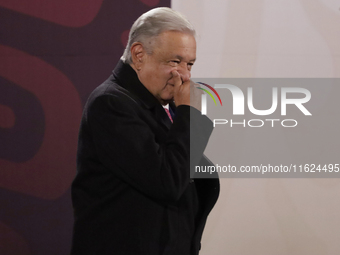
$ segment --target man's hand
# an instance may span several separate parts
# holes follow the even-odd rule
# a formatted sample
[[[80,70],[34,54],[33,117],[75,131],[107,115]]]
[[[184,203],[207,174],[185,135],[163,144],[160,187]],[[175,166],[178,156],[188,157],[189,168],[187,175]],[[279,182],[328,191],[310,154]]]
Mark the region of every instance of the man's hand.
[[[203,94],[205,93],[200,89],[197,89],[197,87],[200,87],[199,84],[195,83],[191,80],[190,81],[190,105],[194,107],[200,111],[201,111],[201,107],[202,95]]]
[[[174,102],[176,106],[183,105],[189,105],[201,111],[201,100],[202,90],[197,89],[196,87],[200,85],[195,83],[191,80],[186,81],[182,83],[182,80],[179,73],[176,71],[172,71],[172,73],[174,81]]]

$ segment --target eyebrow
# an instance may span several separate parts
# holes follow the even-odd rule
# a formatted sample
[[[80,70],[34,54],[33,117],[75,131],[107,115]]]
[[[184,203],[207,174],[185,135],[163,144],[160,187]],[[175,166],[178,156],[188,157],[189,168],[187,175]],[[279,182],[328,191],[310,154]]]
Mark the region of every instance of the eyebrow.
[[[174,56],[182,61],[183,59],[183,57],[179,55]],[[195,59],[189,60],[189,62],[195,62],[196,61],[196,57]]]

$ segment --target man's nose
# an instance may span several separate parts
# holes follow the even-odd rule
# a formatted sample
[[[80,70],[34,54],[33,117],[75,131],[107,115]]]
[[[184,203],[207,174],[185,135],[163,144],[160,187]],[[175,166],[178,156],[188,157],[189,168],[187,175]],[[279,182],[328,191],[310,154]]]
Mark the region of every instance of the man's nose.
[[[184,67],[178,68],[178,72],[180,75],[183,83],[189,80],[191,76],[191,71],[187,69],[189,68],[186,66]]]

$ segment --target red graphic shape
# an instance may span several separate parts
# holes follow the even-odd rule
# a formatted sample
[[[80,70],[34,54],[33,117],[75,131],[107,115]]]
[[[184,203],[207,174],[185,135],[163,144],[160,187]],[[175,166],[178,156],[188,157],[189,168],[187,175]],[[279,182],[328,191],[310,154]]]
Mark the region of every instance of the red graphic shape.
[[[0,45],[0,75],[6,79],[31,92],[37,97],[41,104],[44,111],[45,121],[45,128],[44,139],[38,152],[32,159],[22,163],[11,162],[6,160],[0,159],[0,187],[46,199],[55,199],[62,195],[69,187],[74,177],[76,169],[76,151],[78,130],[82,111],[81,101],[77,91],[69,79],[57,69],[40,59],[9,47]]]
[[[126,46],[128,42],[129,34],[130,30],[125,30],[121,35],[121,42],[124,47],[126,47]]]
[[[46,20],[51,22],[70,27],[80,27],[85,25],[89,23],[94,19],[98,12],[104,0],[60,0],[56,1],[46,0],[0,0],[0,6],[25,14],[38,18]]]
[[[159,0],[140,0],[140,2],[141,2],[147,5],[147,6],[152,7],[157,6],[155,5],[159,4]]]
[[[12,229],[0,222],[0,254],[5,255],[29,255],[31,254],[28,243],[27,244],[26,240]]]
[[[14,126],[15,122],[15,115],[11,108],[8,108],[10,107],[4,105],[0,105],[0,128],[10,128]]]

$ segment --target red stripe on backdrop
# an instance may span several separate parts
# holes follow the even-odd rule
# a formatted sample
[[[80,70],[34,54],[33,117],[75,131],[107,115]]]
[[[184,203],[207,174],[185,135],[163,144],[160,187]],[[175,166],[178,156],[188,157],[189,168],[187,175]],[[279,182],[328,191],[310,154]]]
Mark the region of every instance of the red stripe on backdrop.
[[[0,128],[4,128],[4,129],[8,128],[12,128],[15,124],[15,115],[11,108],[8,107],[4,105],[0,105]]]
[[[18,233],[14,230],[0,222],[0,234],[1,238],[0,247],[0,254],[3,255],[8,255],[12,254],[19,255],[31,255],[32,253],[30,252],[29,245],[25,239]]]
[[[141,2],[147,5],[147,6],[152,7],[157,6],[155,5],[159,4],[159,0],[140,0],[140,2]]]
[[[85,25],[91,22],[95,17],[98,13],[101,6],[104,0],[57,0],[53,1],[47,0],[0,0],[0,6],[9,9],[32,16],[38,18],[46,20],[61,25],[72,27],[80,27]]]
[[[69,79],[61,72],[54,67],[40,59],[9,47],[4,46],[0,46],[0,55],[2,60],[0,63],[0,76],[16,84],[26,90],[34,94],[41,103],[45,117],[45,129],[44,138],[40,148],[36,155],[31,159],[22,163],[11,162],[6,160],[0,159],[0,187],[46,199],[55,199],[62,195],[69,187],[75,175],[76,163],[76,151],[78,131],[82,109],[82,105],[77,91]]]

